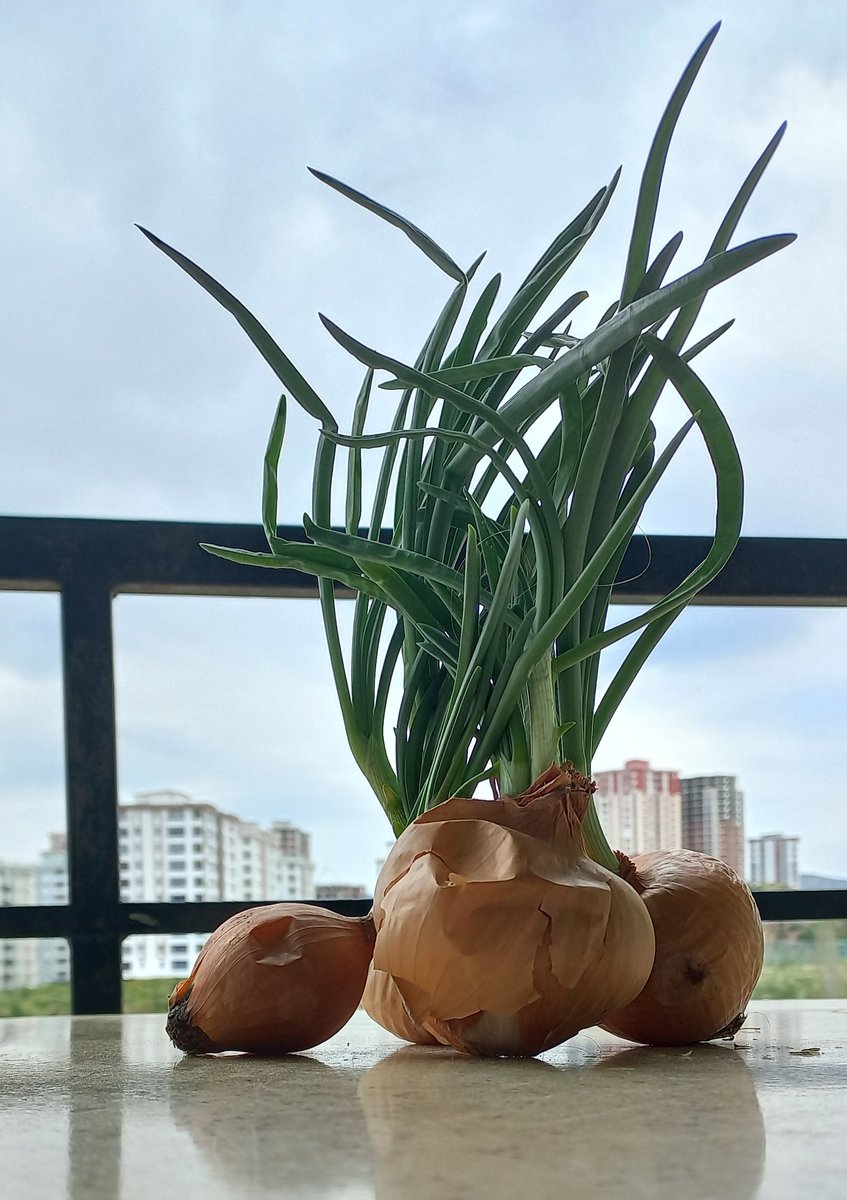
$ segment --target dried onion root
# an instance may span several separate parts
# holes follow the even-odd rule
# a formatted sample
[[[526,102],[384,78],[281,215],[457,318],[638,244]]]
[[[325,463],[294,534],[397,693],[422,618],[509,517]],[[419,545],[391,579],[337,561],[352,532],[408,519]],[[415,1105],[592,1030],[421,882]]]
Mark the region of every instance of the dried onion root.
[[[391,976],[411,1021],[441,1042],[477,1055],[531,1056],[555,1046],[636,997],[649,976],[654,957],[654,937],[647,909],[631,887],[584,855],[581,826],[593,785],[576,771],[554,765],[523,794],[491,801],[455,798],[422,815],[401,835],[381,871],[374,899],[375,941],[374,968]]]
[[[633,857],[620,856],[623,877],[638,891],[652,919],[656,938],[655,965],[643,990],[631,1003],[606,1016],[602,1027],[618,1036],[639,1042],[661,1045],[684,1044],[732,1036],[742,1025],[746,1008],[761,972],[764,946],[761,920],[750,889],[726,863],[690,850],[664,850]]]
[[[371,916],[356,918],[339,915],[317,906],[295,903],[281,903],[246,910],[225,921],[208,939],[189,978],[178,984],[170,998],[166,1030],[178,1049],[195,1054],[234,1050],[277,1055],[308,1049],[330,1038],[346,1024],[361,1000],[373,951],[374,928]]]

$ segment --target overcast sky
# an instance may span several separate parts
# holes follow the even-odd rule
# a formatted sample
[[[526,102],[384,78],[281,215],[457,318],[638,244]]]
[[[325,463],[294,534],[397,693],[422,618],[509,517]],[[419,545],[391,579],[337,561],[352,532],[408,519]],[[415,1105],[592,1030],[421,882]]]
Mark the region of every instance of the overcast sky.
[[[746,214],[737,240],[789,230],[800,234],[794,246],[720,288],[705,308],[702,332],[734,315],[736,328],[697,363],[734,427],[746,469],[746,534],[847,537],[844,292],[847,275],[847,9],[842,1],[699,0],[428,3],[141,0],[0,0],[0,242],[3,260],[0,514],[256,521],[263,449],[278,393],[275,379],[232,321],[132,228],[138,221],[200,262],[256,312],[344,424],[360,375],[320,327],[318,310],[397,358],[413,358],[447,293],[448,281],[399,234],[319,184],[304,168],[312,164],[376,196],[426,229],[463,265],[488,250],[481,278],[503,270],[508,295],[544,247],[622,163],[625,175],[602,225],[567,282],[589,290],[585,331],[617,293],[640,170],[665,101],[695,46],[717,18],[724,24],[693,91],[673,144],[655,244],[684,229],[678,272],[698,263],[742,178],[784,118],[789,131]],[[171,786],[263,822],[286,817],[313,831],[319,880],[373,883],[373,863],[390,831],[346,749],[313,602],[120,597],[115,604],[120,794]],[[677,622],[609,730],[594,766],[606,770],[636,756],[684,774],[735,773],[746,796],[748,836],[774,830],[801,835],[801,869],[847,876],[843,730],[847,716],[847,614],[842,610],[698,610]],[[0,858],[31,861],[63,818],[57,598],[0,594]],[[703,453],[692,437],[644,515],[647,532],[708,533],[714,492]],[[281,519],[296,522],[307,508],[313,428],[294,413],[285,454]],[[672,401],[658,423],[664,433],[680,422]]]

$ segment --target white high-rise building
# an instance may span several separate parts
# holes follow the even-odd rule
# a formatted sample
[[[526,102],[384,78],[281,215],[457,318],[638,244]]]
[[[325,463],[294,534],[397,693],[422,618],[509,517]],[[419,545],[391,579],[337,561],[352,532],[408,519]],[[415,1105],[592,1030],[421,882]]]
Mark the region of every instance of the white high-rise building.
[[[37,942],[32,939],[0,939],[0,988],[5,989],[33,987],[38,981],[38,967]],[[0,862],[0,906],[32,905],[37,902],[36,881],[36,868],[30,865]]]
[[[45,905],[64,905],[68,903],[69,895],[67,860],[67,838],[65,833],[51,833],[49,837],[48,849],[41,852],[36,870],[37,874],[37,903]],[[70,982],[70,944],[64,939],[40,939],[37,947],[39,982]]]
[[[611,847],[631,855],[664,848],[673,849],[682,847],[682,819],[680,784],[677,772],[652,769],[647,760],[628,760],[622,769],[595,773],[596,790],[594,800],[600,822]]]
[[[796,889],[800,887],[798,852],[800,839],[796,836],[787,837],[780,834],[770,834],[748,840],[749,852],[749,866],[748,880],[753,888],[772,885]]]
[[[184,793],[168,789],[138,794],[132,803],[119,805],[118,821],[121,897],[125,902],[142,901],[169,902],[220,900],[290,900],[315,898],[309,835],[286,822],[278,822],[269,830],[196,800]],[[207,931],[188,935],[139,935],[126,938],[123,947],[124,978],[151,978],[188,973],[207,937]]]
[[[293,900],[314,898],[314,866],[311,859],[309,834],[287,822],[277,822],[268,830],[173,789],[138,794],[133,802],[118,805],[118,826],[121,899],[126,903],[228,900]],[[124,978],[156,978],[185,974],[191,969],[209,931],[187,934],[134,935],[123,941]],[[38,870],[38,903],[67,903],[68,894],[66,852],[64,835],[51,835],[50,849],[42,855]],[[69,946],[63,941],[47,938],[39,947],[40,983],[69,979]]]

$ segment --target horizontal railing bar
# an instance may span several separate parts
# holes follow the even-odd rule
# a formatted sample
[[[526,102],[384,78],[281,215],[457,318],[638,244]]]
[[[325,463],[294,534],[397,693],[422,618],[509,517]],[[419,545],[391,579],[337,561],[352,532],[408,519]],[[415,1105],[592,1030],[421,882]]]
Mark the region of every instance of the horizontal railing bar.
[[[138,934],[209,932],[233,915],[248,908],[270,905],[278,901],[229,901],[161,903],[121,903],[100,914],[95,926],[88,924],[72,905],[30,906],[0,906],[0,938],[72,938],[96,934],[115,934],[121,937]],[[317,905],[343,915],[362,916],[368,913],[372,905],[372,899],[345,900],[303,900],[296,903]]]
[[[778,922],[834,919],[839,920],[847,918],[847,889],[831,889],[829,890],[806,890],[758,891],[753,893],[763,921],[771,921]]]
[[[72,933],[73,912],[70,905],[61,905],[33,906],[0,906],[0,939],[19,938],[69,938]]]
[[[111,599],[119,593],[228,596],[316,596],[316,580],[297,571],[247,567],[203,552],[201,542],[259,551],[266,550],[263,532],[257,525],[0,516],[0,590],[61,592],[69,851],[71,902],[67,908],[0,908],[0,937],[67,937],[71,949],[73,1007],[76,1012],[118,1011],[120,1004],[120,940],[133,933],[185,933],[206,931],[251,904],[242,902],[124,906],[118,899],[116,824],[117,792],[112,668]],[[847,606],[847,539],[744,538],[723,573],[698,597],[700,603],[718,605]],[[622,563],[612,600],[633,604],[651,603],[672,590],[707,555],[709,538],[664,536],[634,538]],[[807,920],[847,917],[847,892],[761,893],[756,897],[765,920]],[[327,904],[341,912],[367,912],[368,900]],[[303,528],[288,526],[278,530],[286,540],[306,542]]]
[[[209,932],[233,915],[248,908],[272,904],[276,901],[217,901],[199,902],[120,904],[115,911],[113,921],[99,919],[97,930],[123,937],[135,934],[181,934]],[[785,922],[847,919],[847,889],[807,891],[795,890],[753,892],[762,919],[766,922]],[[0,907],[0,938],[36,938],[85,936],[85,932],[69,906]],[[344,915],[363,916],[370,911],[372,899],[322,901],[307,900],[298,902],[316,905]]]
[[[248,908],[268,906],[278,901],[222,901],[128,904],[122,905],[121,928],[125,934],[138,934],[210,932],[233,915]],[[365,916],[372,908],[372,899],[346,899],[327,901],[306,900],[296,902],[317,906],[342,915],[351,916]]]
[[[199,549],[202,542],[262,551],[267,549],[261,529],[255,525],[0,516],[0,590],[60,590],[70,582],[99,578],[110,591],[161,594],[286,596],[315,596],[315,580],[297,571],[248,567],[222,560]],[[847,539],[743,537],[727,567],[697,598],[701,604],[847,606]],[[668,535],[648,536],[634,536],[619,573],[613,599],[628,603],[649,603],[668,593],[704,557],[710,543],[709,538]],[[280,535],[294,542],[307,541],[301,526],[280,526]]]

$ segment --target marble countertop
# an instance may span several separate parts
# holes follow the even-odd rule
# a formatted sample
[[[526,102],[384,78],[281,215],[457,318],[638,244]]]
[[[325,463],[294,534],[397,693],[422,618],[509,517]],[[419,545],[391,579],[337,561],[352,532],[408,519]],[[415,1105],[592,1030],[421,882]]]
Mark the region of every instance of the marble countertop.
[[[477,1060],[442,1048],[406,1047],[359,1013],[336,1038],[309,1053],[276,1060],[237,1055],[185,1058],[169,1045],[160,1015],[0,1019],[0,1194],[6,1200],[144,1200],[157,1195],[187,1200],[284,1196],[296,1200],[537,1200],[577,1198],[761,1200],[843,1200],[847,1195],[847,1000],[756,1003],[735,1043],[672,1049],[639,1049],[593,1029],[535,1060]]]

